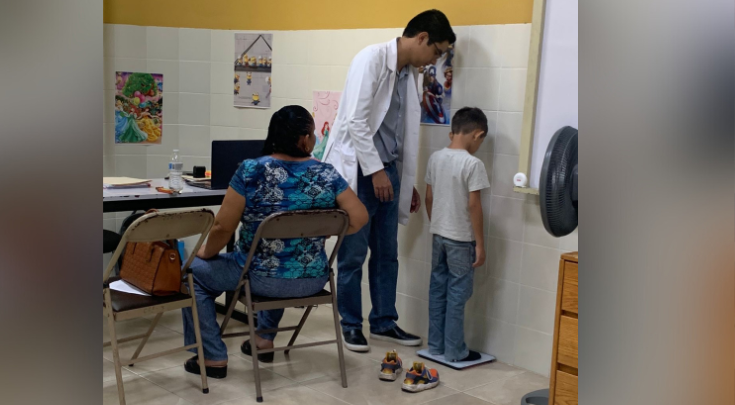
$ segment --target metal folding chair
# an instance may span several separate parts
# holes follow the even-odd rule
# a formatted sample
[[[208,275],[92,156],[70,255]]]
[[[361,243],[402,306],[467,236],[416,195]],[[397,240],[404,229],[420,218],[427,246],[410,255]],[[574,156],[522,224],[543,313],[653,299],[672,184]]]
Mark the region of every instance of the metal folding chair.
[[[192,274],[189,267],[214,222],[214,216],[211,210],[203,209],[149,213],[134,221],[123,235],[103,275],[103,314],[108,318],[110,341],[103,344],[103,348],[111,344],[112,348],[120,405],[126,405],[121,370],[122,364],[130,365],[177,352],[197,348],[198,352],[203,393],[209,393],[208,389]],[[147,296],[125,293],[110,289],[110,283],[116,280],[109,276],[128,242],[150,242],[182,238],[200,234],[199,240],[182,269],[182,292],[165,296]],[[192,308],[196,340],[195,344],[148,355],[143,357],[138,357],[164,312],[186,308]],[[156,315],[146,333],[120,339],[116,337],[115,322],[152,315]],[[118,343],[142,339],[133,356],[127,360],[120,360]],[[188,288],[188,293],[183,286],[184,272]]]
[[[254,341],[251,342],[253,367],[256,387],[256,401],[263,402],[259,369],[258,354],[282,351],[287,355],[293,349],[336,343],[338,352],[342,383],[343,388],[347,388],[347,384],[342,339],[340,331],[334,275],[332,265],[349,225],[349,217],[345,211],[334,209],[329,210],[313,210],[291,211],[274,214],[266,218],[260,225],[257,230],[235,294],[221,327],[222,337],[247,336],[254,336],[256,332],[254,325],[254,313],[262,310],[283,309],[301,306],[307,307],[298,325],[260,331],[262,333],[270,333],[280,331],[294,331],[287,346],[277,347],[270,349],[258,349]],[[335,248],[329,258],[329,279],[330,291],[324,290],[312,296],[297,298],[276,298],[253,296],[251,292],[248,271],[258,245],[264,239],[281,239],[327,237],[338,236]],[[336,339],[296,345],[294,344],[313,307],[322,304],[332,304]],[[249,331],[245,332],[225,334],[225,330],[235,306],[238,301],[244,304],[247,311]]]

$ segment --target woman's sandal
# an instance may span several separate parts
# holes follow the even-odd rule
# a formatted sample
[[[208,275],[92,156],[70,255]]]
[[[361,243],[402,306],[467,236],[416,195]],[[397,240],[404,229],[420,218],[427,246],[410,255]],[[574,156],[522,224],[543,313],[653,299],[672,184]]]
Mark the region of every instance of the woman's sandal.
[[[274,352],[267,353],[258,353],[258,361],[266,363],[272,363],[274,360]],[[241,346],[241,352],[249,356],[252,356],[252,349],[249,340],[246,340]]]
[[[223,366],[205,366],[206,374],[208,378],[222,379],[227,376],[227,365]],[[186,371],[190,373],[200,375],[200,367],[197,360],[198,359],[198,355],[187,360],[184,365]]]

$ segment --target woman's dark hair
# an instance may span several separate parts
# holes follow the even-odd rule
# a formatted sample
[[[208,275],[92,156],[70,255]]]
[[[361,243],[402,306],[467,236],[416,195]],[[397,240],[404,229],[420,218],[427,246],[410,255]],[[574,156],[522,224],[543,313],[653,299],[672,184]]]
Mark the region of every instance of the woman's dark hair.
[[[307,157],[311,155],[299,148],[298,144],[300,137],[311,134],[314,123],[311,115],[304,107],[296,105],[290,105],[282,108],[272,115],[270,122],[267,136],[262,153],[264,155],[270,155],[274,153],[282,153],[292,157]]]
[[[422,32],[427,32],[429,37],[428,45],[435,43],[439,43],[447,41],[451,44],[456,43],[456,37],[446,16],[441,11],[433,9],[421,13],[410,20],[403,33],[403,37],[413,38]]]

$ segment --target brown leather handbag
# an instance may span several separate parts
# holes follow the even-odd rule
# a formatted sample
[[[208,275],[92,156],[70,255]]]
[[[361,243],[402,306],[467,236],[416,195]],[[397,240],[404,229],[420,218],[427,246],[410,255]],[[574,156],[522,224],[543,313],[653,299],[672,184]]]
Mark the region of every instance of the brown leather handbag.
[[[120,271],[120,278],[145,292],[154,295],[169,295],[180,292],[182,283],[181,262],[176,241],[169,239],[168,244],[163,242],[127,243]]]

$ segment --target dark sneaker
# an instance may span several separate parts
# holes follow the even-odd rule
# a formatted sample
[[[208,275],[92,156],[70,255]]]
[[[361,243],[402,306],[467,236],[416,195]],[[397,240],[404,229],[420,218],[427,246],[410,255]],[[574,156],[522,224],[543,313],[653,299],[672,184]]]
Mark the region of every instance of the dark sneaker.
[[[371,333],[370,335],[371,339],[373,339],[391,342],[406,346],[420,346],[422,343],[422,339],[419,337],[411,334],[404,331],[396,325],[393,328],[381,333]]]
[[[368,344],[366,339],[361,330],[357,329],[351,331],[343,332],[343,342],[345,347],[349,350],[357,352],[367,352],[370,348]]]

